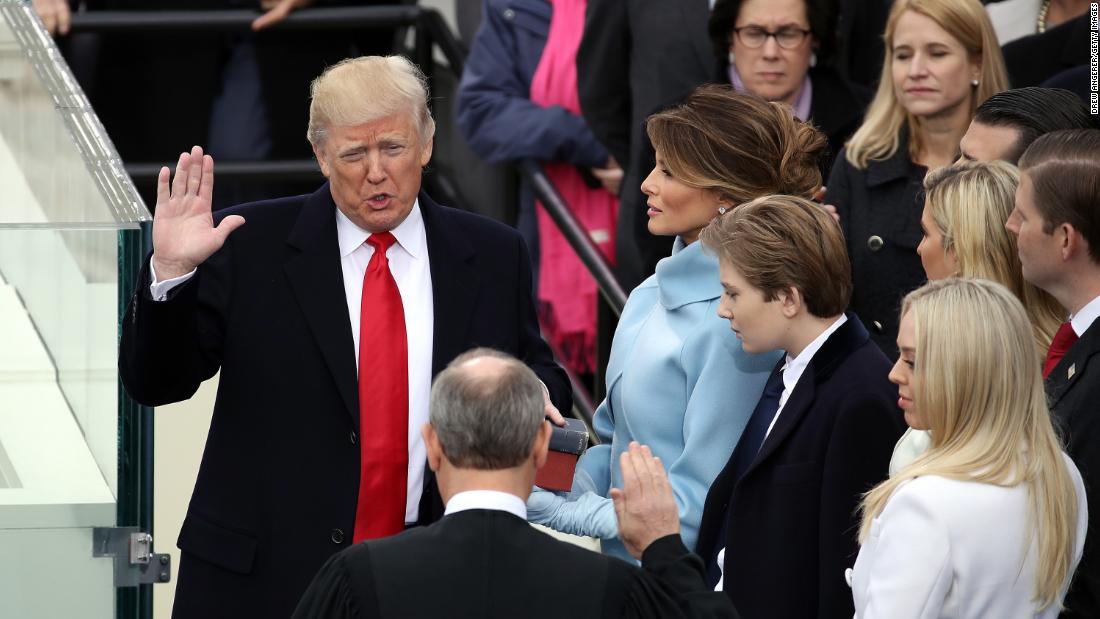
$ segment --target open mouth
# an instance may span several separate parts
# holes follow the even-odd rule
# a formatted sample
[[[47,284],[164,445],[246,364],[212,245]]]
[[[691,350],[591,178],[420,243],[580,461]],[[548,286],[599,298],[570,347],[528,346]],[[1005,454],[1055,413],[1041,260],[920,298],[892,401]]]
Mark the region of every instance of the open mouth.
[[[368,197],[367,201],[373,208],[383,208],[388,205],[392,198],[391,195],[384,193],[379,193]]]

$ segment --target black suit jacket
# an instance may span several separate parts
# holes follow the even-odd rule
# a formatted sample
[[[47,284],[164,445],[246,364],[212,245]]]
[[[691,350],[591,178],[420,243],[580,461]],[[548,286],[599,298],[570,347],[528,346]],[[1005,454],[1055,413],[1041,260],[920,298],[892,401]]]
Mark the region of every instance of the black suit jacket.
[[[640,189],[641,182],[655,166],[654,150],[645,133],[644,122],[649,115],[682,100],[700,84],[713,81],[714,60],[707,34],[708,0],[588,0],[584,33],[577,57],[579,101],[586,121],[599,141],[607,147],[624,168],[616,245],[617,269],[625,287],[632,288],[653,272],[657,261],[671,252],[672,238],[651,235],[647,229],[646,198]]]
[[[331,558],[310,586],[293,616],[297,619],[403,618],[554,619],[588,619],[626,617],[736,617],[729,600],[707,589],[700,560],[685,549],[677,536],[664,537],[646,550],[646,572],[616,558],[591,552],[559,541],[532,528],[526,521],[504,511],[477,509],[455,513],[429,527],[410,530],[398,536],[361,543]]]
[[[851,592],[843,572],[854,563],[857,550],[858,518],[856,512],[862,494],[887,477],[889,459],[905,425],[897,402],[897,389],[886,379],[892,365],[870,339],[855,315],[848,313],[848,321],[832,334],[810,361],[753,462],[739,482],[733,478],[733,466],[740,444],[707,495],[696,553],[708,560],[725,546],[724,589],[745,619],[851,618],[854,612]],[[725,523],[725,539],[718,538]]]
[[[1096,541],[1100,531],[1100,431],[1100,321],[1096,321],[1071,348],[1046,379],[1045,388],[1056,423],[1063,436],[1068,453],[1080,471],[1086,488],[1089,512],[1089,524],[1083,556],[1064,602],[1065,610],[1061,617],[1084,618],[1100,617],[1100,544]]]
[[[242,205],[218,213],[243,215],[247,222],[165,302],[153,302],[148,294],[148,260],[123,324],[119,366],[127,391],[141,403],[156,406],[189,398],[201,383],[221,369],[220,383],[202,463],[178,544],[183,552],[174,610],[175,617],[286,617],[323,561],[351,542],[359,481],[359,416],[355,354],[342,277],[333,202],[327,183],[313,194]],[[514,354],[531,366],[546,384],[556,405],[566,411],[572,396],[566,379],[539,335],[533,304],[529,260],[517,232],[487,218],[439,206],[422,193],[419,200],[426,232],[434,301],[433,375],[460,353],[474,346],[488,346]],[[432,522],[442,515],[442,504],[429,474],[421,507],[421,522]]]

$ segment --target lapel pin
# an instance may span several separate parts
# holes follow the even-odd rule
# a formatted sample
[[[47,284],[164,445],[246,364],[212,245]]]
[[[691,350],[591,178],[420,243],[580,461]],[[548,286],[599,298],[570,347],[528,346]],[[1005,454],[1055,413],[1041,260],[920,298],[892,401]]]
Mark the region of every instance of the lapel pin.
[[[1074,376],[1075,372],[1075,364],[1073,364],[1068,368],[1067,373],[1067,380],[1072,378]]]

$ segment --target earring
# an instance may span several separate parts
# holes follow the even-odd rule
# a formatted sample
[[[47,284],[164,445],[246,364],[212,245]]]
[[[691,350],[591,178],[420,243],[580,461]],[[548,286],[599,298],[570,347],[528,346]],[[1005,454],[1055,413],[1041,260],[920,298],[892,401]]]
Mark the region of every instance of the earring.
[[[811,67],[815,67],[817,63],[817,57],[815,52],[812,52],[809,61],[809,66]]]
[[[731,49],[728,53],[728,64],[730,65],[734,65],[735,61],[735,54]]]
[[[972,79],[971,83],[972,87],[977,87],[979,84],[979,80],[977,79]]]
[[[723,206],[719,206],[718,211],[719,215],[723,215],[728,211],[727,207]]]

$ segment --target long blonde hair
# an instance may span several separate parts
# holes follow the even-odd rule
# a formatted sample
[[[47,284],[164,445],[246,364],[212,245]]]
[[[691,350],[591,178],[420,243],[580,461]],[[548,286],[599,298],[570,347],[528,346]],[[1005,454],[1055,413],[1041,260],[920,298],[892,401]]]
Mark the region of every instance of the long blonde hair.
[[[942,234],[942,249],[954,253],[958,265],[956,276],[987,279],[1004,285],[1022,302],[1032,327],[1034,343],[1039,357],[1044,358],[1055,333],[1064,319],[1064,310],[1055,298],[1024,279],[1018,253],[1016,236],[1008,231],[1004,224],[1014,207],[1015,193],[1019,180],[1019,170],[1011,164],[1001,161],[987,162],[964,162],[929,172],[924,181],[926,204],[932,218]]]
[[[952,278],[930,282],[906,296],[901,314],[911,313],[916,330],[916,357],[912,386],[914,401],[928,425],[932,444],[927,452],[864,496],[860,542],[866,541],[873,519],[881,514],[894,491],[905,481],[926,475],[1005,486],[1026,483],[1031,504],[1029,530],[1035,531],[1037,554],[1035,597],[1043,609],[1055,602],[1071,571],[1076,540],[1077,500],[1074,483],[1063,459],[1061,446],[1053,428],[1040,376],[1039,359],[1030,352],[1031,332],[1024,309],[1014,295],[998,283],[976,279]]]
[[[1003,58],[992,24],[982,4],[977,0],[895,0],[888,18],[884,35],[886,53],[876,93],[866,113],[863,123],[846,145],[846,160],[856,168],[865,169],[869,161],[887,159],[893,156],[899,147],[903,125],[909,128],[909,153],[912,158],[920,151],[921,144],[920,119],[907,112],[896,98],[892,74],[893,41],[898,21],[905,12],[912,11],[928,17],[962,44],[971,59],[981,57],[979,82],[972,92],[970,113],[990,96],[1008,88],[1008,80]]]

